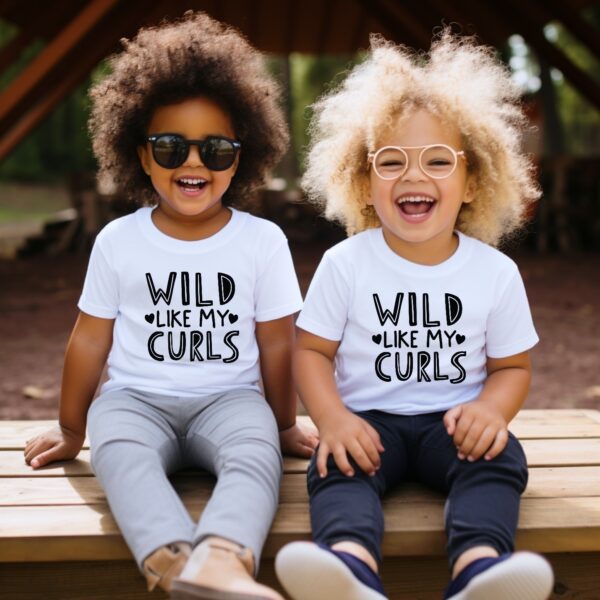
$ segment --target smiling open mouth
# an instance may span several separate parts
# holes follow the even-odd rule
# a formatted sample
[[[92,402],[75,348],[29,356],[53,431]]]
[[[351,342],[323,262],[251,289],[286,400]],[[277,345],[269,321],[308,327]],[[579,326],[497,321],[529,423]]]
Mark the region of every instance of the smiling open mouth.
[[[200,190],[204,188],[208,182],[202,178],[194,178],[184,177],[176,180],[176,184],[185,191],[191,192]]]
[[[402,212],[407,215],[423,215],[427,213],[432,209],[436,202],[433,198],[426,196],[405,196],[398,199],[397,204]]]

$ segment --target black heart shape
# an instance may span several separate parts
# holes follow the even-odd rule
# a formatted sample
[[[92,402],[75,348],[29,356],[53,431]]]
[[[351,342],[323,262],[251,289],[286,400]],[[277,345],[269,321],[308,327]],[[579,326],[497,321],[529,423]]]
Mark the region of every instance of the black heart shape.
[[[147,322],[151,324],[153,323],[155,318],[155,314],[153,313],[149,313],[151,314],[146,314],[144,317]]]
[[[456,336],[456,340],[459,345],[463,343],[465,340],[465,336],[460,334],[457,334]]]
[[[377,335],[373,335],[372,338],[373,342],[377,344],[380,344],[382,339],[382,335],[380,334],[375,334]]]
[[[237,314],[231,314],[231,312],[228,316],[229,321],[231,324],[235,323],[238,319],[239,318]]]

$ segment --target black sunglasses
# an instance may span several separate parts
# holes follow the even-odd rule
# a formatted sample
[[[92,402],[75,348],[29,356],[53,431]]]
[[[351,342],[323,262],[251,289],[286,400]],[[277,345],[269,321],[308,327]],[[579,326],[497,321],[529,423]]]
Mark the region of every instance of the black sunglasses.
[[[241,147],[241,142],[222,136],[209,136],[203,140],[189,140],[178,134],[163,133],[155,135],[150,135],[146,141],[151,143],[153,157],[157,164],[164,168],[174,169],[182,165],[187,159],[191,145],[197,145],[202,163],[211,171],[224,171],[232,166]]]

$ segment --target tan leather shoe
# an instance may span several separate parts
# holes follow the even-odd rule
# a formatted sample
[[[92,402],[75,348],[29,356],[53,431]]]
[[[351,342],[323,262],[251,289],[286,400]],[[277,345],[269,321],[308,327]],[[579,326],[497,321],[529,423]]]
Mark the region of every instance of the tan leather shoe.
[[[157,586],[165,591],[170,592],[173,579],[179,575],[183,569],[191,553],[191,545],[184,543],[175,543],[160,548],[148,557],[143,564],[143,569],[148,585],[148,591],[154,590]]]
[[[247,549],[241,549],[235,544],[222,540],[206,540],[195,548],[184,570],[178,578],[174,579],[171,589],[171,599],[179,600],[285,600],[276,591],[255,581],[252,576],[253,568],[253,559],[251,551]]]

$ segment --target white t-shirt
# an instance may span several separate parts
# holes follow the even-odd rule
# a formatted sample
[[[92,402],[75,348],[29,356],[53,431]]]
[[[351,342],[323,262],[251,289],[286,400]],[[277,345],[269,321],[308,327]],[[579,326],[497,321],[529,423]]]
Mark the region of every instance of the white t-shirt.
[[[152,208],[141,208],[134,213],[111,222],[98,235],[92,252],[83,290],[78,306],[81,311],[100,318],[115,319],[113,345],[108,360],[108,379],[101,392],[126,387],[157,393],[181,396],[205,395],[235,388],[257,388],[260,376],[258,347],[255,337],[255,323],[277,319],[295,313],[301,308],[302,300],[287,241],[282,231],[273,223],[233,209],[231,219],[224,228],[209,238],[198,241],[181,241],[165,235],[156,228],[151,219]]]
[[[326,252],[314,276],[297,324],[300,328],[324,338],[340,342],[335,361],[338,390],[345,404],[354,412],[376,409],[392,413],[409,415],[441,411],[476,398],[481,391],[486,375],[486,357],[501,358],[529,350],[538,340],[532,321],[523,283],[515,263],[499,251],[459,232],[459,247],[449,259],[435,266],[424,266],[407,261],[393,252],[385,241],[381,229],[371,229],[349,238]]]

